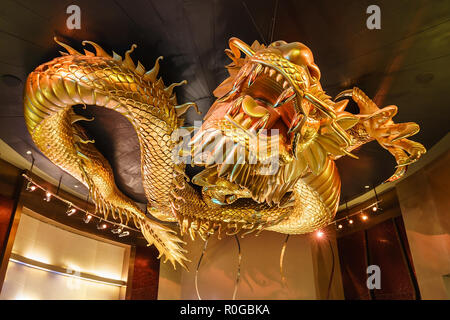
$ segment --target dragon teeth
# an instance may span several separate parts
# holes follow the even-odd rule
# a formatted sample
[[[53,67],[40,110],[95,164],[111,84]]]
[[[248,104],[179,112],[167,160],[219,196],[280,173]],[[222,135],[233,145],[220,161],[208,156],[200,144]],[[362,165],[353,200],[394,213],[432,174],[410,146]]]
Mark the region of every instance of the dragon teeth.
[[[250,126],[252,121],[250,117],[247,118],[243,121],[241,125],[246,129],[248,129]]]
[[[276,74],[276,71],[272,69],[270,69],[269,72],[269,76],[272,77]]]
[[[238,100],[233,103],[232,104],[226,113],[232,117],[234,117],[239,110],[241,106],[242,102],[242,101],[244,97],[239,97]]]
[[[259,75],[263,70],[263,66],[261,65],[257,65],[257,66],[254,71],[253,73],[256,73],[254,74]]]
[[[244,118],[244,114],[243,113],[239,113],[235,118],[234,116],[234,121],[239,124],[240,124],[240,123],[243,119]]]
[[[256,122],[255,123],[250,129],[251,131],[255,131],[255,132],[259,130],[264,128],[269,120],[270,115],[269,113],[267,114]]]
[[[289,88],[288,87],[289,85],[288,81],[284,81],[283,85],[283,89]]]
[[[274,107],[277,107],[285,103],[289,100],[295,97],[294,90],[292,87],[287,88],[289,89],[284,90],[278,98],[274,105]]]
[[[276,81],[278,82],[282,82],[280,81],[283,80],[283,76],[280,74],[279,73],[276,77]]]
[[[252,73],[256,66],[257,65],[253,65],[249,67],[243,67],[239,73],[233,85],[233,90],[240,87],[249,74]]]

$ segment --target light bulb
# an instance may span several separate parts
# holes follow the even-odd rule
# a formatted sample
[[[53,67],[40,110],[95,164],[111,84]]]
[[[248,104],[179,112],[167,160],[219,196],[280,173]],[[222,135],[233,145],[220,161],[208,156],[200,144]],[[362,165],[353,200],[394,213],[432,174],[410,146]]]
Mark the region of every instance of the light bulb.
[[[351,218],[348,222],[349,224],[353,224],[353,220]]]
[[[35,191],[37,187],[35,187],[37,186],[31,183],[33,182],[29,181],[27,184],[26,190],[30,192],[31,192]]]
[[[368,216],[366,215],[362,215],[362,220],[364,221],[368,220]]]
[[[338,227],[340,229],[344,228],[343,227],[342,224],[339,224]]]
[[[111,232],[115,234],[118,234],[122,232],[122,229],[119,225],[119,227],[112,229]]]
[[[374,206],[372,209],[373,212],[376,212],[378,210],[377,206]]]
[[[70,206],[69,206],[68,210],[66,212],[67,215],[70,216],[77,212],[76,208],[74,208]]]
[[[46,202],[50,202],[52,194],[51,193],[47,191],[44,199]]]
[[[319,230],[319,231],[316,232],[316,235],[318,239],[323,238],[324,234],[324,232],[323,232]]]
[[[107,228],[107,225],[104,223],[99,223],[98,225],[97,223],[97,228],[98,230],[102,230]]]
[[[89,214],[88,213],[84,219],[84,221],[86,224],[89,223],[92,218],[92,215]]]

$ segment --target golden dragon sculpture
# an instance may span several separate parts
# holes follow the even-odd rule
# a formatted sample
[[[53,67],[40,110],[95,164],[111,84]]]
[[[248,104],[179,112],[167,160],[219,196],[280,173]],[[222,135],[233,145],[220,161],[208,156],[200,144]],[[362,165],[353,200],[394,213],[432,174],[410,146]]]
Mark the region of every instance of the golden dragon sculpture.
[[[24,114],[27,127],[37,147],[54,163],[87,186],[98,211],[106,216],[111,215],[126,225],[131,218],[149,243],[154,245],[167,260],[185,266],[186,259],[182,241],[174,231],[146,216],[142,210],[116,187],[111,167],[77,121],[86,120],[71,109],[75,105],[93,105],[117,111],[129,120],[136,131],[140,144],[143,184],[150,213],[159,220],[178,222],[181,234],[189,233],[192,238],[197,234],[204,239],[214,233],[231,235],[266,230],[290,234],[309,233],[330,223],[336,214],[340,195],[340,178],[334,161],[344,155],[354,156],[351,151],[374,139],[395,156],[398,166],[390,180],[400,179],[409,164],[417,160],[426,150],[422,145],[406,138],[418,132],[419,126],[414,123],[395,124],[392,120],[397,111],[397,106],[389,106],[381,109],[358,88],[344,91],[333,100],[323,90],[320,83],[321,73],[309,48],[299,42],[289,43],[277,41],[267,46],[255,42],[250,46],[233,37],[226,52],[233,62],[227,66],[229,77],[213,91],[217,98],[192,138],[189,134],[193,129],[183,127],[183,115],[194,103],[177,104],[173,88],[186,82],[175,83],[166,87],[158,76],[160,56],[151,70],[147,71],[139,61],[136,65],[130,57],[135,45],[122,57],[115,53],[109,55],[98,45],[89,41],[82,42],[94,46],[95,53],[85,50],[84,54],[54,39],[69,52],[37,67],[27,78],[24,96]],[[360,108],[359,115],[346,112],[347,99],[335,101],[345,96],[352,98]],[[185,172],[186,163],[205,168],[190,181]]]

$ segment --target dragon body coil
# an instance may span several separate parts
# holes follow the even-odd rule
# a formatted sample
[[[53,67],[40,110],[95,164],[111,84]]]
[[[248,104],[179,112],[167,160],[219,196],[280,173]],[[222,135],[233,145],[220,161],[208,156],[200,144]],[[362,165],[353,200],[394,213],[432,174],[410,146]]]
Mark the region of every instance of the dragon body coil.
[[[94,105],[119,112],[131,122],[139,138],[143,183],[150,213],[160,220],[178,222],[182,233],[197,234],[204,238],[213,233],[232,235],[236,233],[268,230],[290,234],[311,232],[329,223],[334,217],[339,202],[340,180],[334,160],[367,142],[375,139],[396,157],[399,167],[392,179],[400,178],[409,163],[416,161],[425,150],[421,145],[405,138],[417,132],[418,125],[410,123],[396,125],[391,119],[396,111],[395,105],[380,109],[357,88],[344,92],[339,96],[352,96],[361,108],[361,114],[353,115],[344,111],[347,100],[333,102],[320,87],[320,73],[307,46],[277,42],[266,48],[256,43],[250,47],[234,37],[227,52],[233,62],[228,68],[230,75],[214,92],[219,98],[209,111],[202,126],[192,138],[188,154],[194,158],[199,154],[207,155],[195,164],[206,168],[191,181],[202,187],[202,191],[193,187],[185,176],[185,164],[176,161],[174,154],[178,141],[172,137],[183,125],[183,114],[193,103],[177,104],[173,88],[185,82],[176,83],[166,87],[159,75],[159,57],[153,69],[146,71],[139,62],[136,67],[130,56],[134,46],[121,57],[115,53],[111,56],[95,43],[89,42],[97,51],[83,54],[60,42],[69,52],[37,68],[28,76],[24,97],[24,114],[27,127],[37,147],[54,163],[87,186],[98,211],[126,223],[132,219],[149,243],[154,244],[166,260],[186,265],[182,242],[174,231],[147,217],[137,205],[116,187],[111,167],[77,121],[90,120],[73,113],[73,105]],[[276,144],[278,152],[266,148],[264,155],[249,142],[252,137],[262,138],[266,129],[277,129],[280,134],[263,136]],[[261,168],[267,168],[266,160],[276,157],[277,169],[271,174],[261,174]],[[242,50],[247,58],[239,57]]]

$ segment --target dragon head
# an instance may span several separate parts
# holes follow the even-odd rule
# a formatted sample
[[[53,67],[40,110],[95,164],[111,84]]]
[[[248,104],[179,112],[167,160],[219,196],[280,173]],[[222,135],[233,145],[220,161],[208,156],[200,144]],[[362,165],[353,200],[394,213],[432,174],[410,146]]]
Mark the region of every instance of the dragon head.
[[[334,104],[323,92],[319,81],[321,74],[310,49],[300,42],[288,43],[284,41],[276,41],[266,47],[255,41],[251,47],[235,37],[229,40],[230,49],[224,50],[232,61],[227,67],[230,76],[215,89],[214,95],[218,98],[208,112],[200,129],[191,140],[195,164],[205,165],[206,169],[196,176],[193,182],[204,187],[204,192],[208,192],[218,204],[228,204],[236,199],[236,187],[240,188],[240,197],[250,197],[259,202],[280,203],[285,195],[299,178],[309,169],[317,174],[324,166],[327,155],[326,149],[309,148],[318,143],[312,143],[319,129],[327,127],[332,132],[339,131],[334,111],[324,101]],[[345,132],[342,128],[344,139],[329,139],[329,144],[339,151],[345,140]],[[310,151],[319,153],[309,160],[301,154]]]
[[[284,41],[275,41],[267,47],[256,42],[250,47],[239,39],[233,38],[229,42],[231,48],[226,50],[227,55],[234,61],[227,67],[230,75],[214,92],[218,99],[205,117],[206,122],[214,112],[213,120],[221,111],[228,120],[238,128],[252,129],[257,132],[262,129],[278,129],[283,138],[286,149],[291,149],[292,143],[292,131],[306,115],[307,116],[312,108],[310,103],[304,99],[304,92],[313,86],[320,86],[320,70],[314,62],[313,54],[309,48],[300,42],[288,43]],[[246,57],[241,59],[241,52],[245,53]]]

